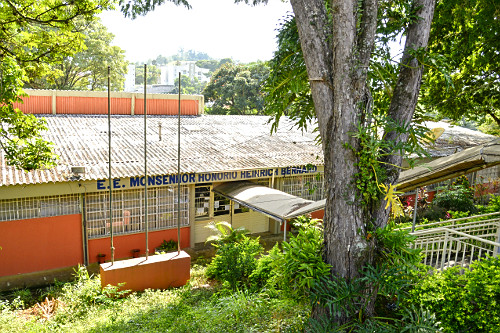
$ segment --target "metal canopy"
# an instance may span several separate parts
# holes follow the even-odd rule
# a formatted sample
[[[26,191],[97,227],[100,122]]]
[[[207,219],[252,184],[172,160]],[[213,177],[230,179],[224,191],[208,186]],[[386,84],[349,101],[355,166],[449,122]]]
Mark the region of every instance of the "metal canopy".
[[[325,201],[323,200],[316,202],[300,198],[278,190],[267,187],[248,181],[237,181],[235,182],[227,182],[215,187],[213,191],[236,202],[253,210],[257,211],[277,220],[282,221],[302,215],[320,209],[324,207]]]
[[[397,185],[398,191],[407,192],[417,188],[449,179],[465,174],[500,164],[500,139],[496,139],[482,145],[463,150],[462,152],[456,153],[449,156],[440,158],[433,161],[406,171],[401,173]]]

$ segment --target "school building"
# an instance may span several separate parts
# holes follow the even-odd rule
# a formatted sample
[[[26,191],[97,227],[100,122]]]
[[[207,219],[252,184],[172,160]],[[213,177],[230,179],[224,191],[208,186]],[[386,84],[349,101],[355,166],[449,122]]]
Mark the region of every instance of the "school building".
[[[177,173],[178,161],[178,142],[177,95],[147,95],[147,177],[145,177],[144,134],[144,96],[132,93],[111,93],[111,169],[112,222],[116,260],[131,257],[134,252],[145,253],[145,186],[147,182],[147,215],[150,253],[165,240],[177,240],[177,227],[180,223],[181,248],[193,247],[198,243],[203,243],[210,234],[206,225],[211,221],[228,221],[235,227],[245,227],[252,233],[281,233],[283,222],[265,209],[261,211],[214,190],[220,185],[252,183],[306,199],[298,204],[298,208],[323,198],[323,163],[321,146],[316,143],[317,134],[299,130],[285,116],[281,119],[278,131],[272,134],[268,116],[226,116],[204,115],[203,96],[181,96],[181,143],[180,178]],[[33,90],[19,107],[23,112],[46,118],[48,129],[43,137],[53,143],[58,157],[56,168],[26,172],[7,165],[3,152],[0,189],[0,289],[8,289],[18,285],[16,277],[36,275],[51,280],[60,269],[82,264],[87,265],[98,261],[98,253],[110,258],[109,186],[107,93],[101,92],[45,91]],[[177,194],[180,180],[180,202]]]

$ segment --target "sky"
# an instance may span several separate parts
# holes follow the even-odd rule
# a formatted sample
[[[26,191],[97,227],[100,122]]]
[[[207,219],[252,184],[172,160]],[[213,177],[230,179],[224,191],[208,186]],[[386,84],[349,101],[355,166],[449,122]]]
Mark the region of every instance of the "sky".
[[[113,44],[120,47],[126,51],[126,59],[132,62],[143,62],[155,58],[159,55],[168,56],[176,54],[179,49],[190,50],[207,53],[211,57],[216,59],[229,58],[244,63],[260,60],[270,60],[276,48],[276,31],[282,18],[292,11],[290,3],[279,0],[270,0],[268,4],[254,7],[244,4],[234,4],[232,0],[189,0],[193,9],[189,10],[182,6],[176,6],[169,2],[165,3],[146,15],[133,20],[126,18],[118,11],[105,12],[100,15],[102,22],[115,37]]]

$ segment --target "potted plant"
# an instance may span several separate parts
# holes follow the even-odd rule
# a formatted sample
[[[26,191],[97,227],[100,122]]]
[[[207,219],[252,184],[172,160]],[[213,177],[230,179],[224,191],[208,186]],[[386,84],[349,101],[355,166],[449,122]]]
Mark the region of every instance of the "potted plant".
[[[160,253],[166,253],[174,251],[178,250],[177,249],[177,242],[171,239],[171,240],[168,241],[164,240],[160,245],[160,246],[155,248],[155,253],[159,254]]]
[[[97,256],[98,263],[101,264],[105,262],[105,260],[106,254],[100,253],[98,253]]]
[[[133,258],[137,258],[139,254],[140,250],[140,249],[135,248],[137,249],[132,249],[131,252]]]

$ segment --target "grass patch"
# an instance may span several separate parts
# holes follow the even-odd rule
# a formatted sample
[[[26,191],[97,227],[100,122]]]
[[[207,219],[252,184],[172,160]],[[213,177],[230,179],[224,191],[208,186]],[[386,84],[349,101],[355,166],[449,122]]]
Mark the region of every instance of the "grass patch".
[[[302,330],[310,314],[310,305],[304,302],[282,297],[276,292],[265,292],[231,291],[205,278],[205,267],[193,264],[190,283],[182,288],[166,290],[149,290],[139,293],[132,293],[125,297],[112,288],[101,290],[99,277],[90,277],[85,269],[78,270],[76,282],[60,284],[50,289],[50,296],[43,290],[31,291],[32,299],[25,290],[9,296],[3,294],[0,301],[0,332],[149,332],[153,331],[170,332],[293,332]],[[56,304],[49,315],[44,315],[40,308],[45,306],[47,311],[51,304]],[[38,299],[42,294],[47,295],[43,302]]]

